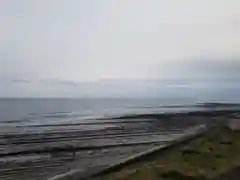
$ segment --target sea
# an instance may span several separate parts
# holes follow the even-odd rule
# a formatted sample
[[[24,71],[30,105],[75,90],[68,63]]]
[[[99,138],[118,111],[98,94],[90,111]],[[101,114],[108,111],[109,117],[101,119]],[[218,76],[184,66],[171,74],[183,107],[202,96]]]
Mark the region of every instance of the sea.
[[[194,99],[186,98],[78,98],[74,99],[56,98],[53,99],[49,98],[2,98],[0,101],[0,133],[15,132],[19,132],[28,131],[26,132],[36,131],[36,129],[44,131],[49,130],[61,130],[62,128],[69,129],[71,124],[88,123],[93,122],[92,126],[81,126],[82,129],[103,128],[98,125],[94,126],[94,122],[101,120],[102,121],[114,118],[128,115],[143,114],[164,113],[173,112],[192,111],[204,109],[202,106],[196,106],[196,104],[203,102],[198,102]]]

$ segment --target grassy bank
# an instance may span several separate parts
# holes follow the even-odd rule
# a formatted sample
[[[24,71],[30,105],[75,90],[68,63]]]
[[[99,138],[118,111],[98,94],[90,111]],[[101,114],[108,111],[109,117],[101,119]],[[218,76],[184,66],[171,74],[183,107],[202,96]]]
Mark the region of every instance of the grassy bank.
[[[188,180],[223,179],[229,179],[230,176],[237,176],[240,180],[240,171],[238,172],[240,165],[240,132],[235,132],[226,127],[218,127],[204,136],[196,138],[183,146],[176,149],[171,149],[167,151],[157,154],[141,162],[135,163],[121,169],[118,172],[105,175],[100,179],[109,180]]]

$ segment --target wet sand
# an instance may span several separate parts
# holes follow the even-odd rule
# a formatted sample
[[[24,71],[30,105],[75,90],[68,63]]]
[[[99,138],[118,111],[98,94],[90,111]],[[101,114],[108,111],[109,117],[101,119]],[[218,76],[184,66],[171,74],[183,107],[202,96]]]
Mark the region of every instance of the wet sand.
[[[130,116],[121,117],[113,119],[100,120],[86,124],[71,124],[55,125],[59,128],[54,129],[53,126],[49,128],[37,126],[28,127],[28,132],[19,134],[15,132],[3,133],[0,136],[0,179],[7,179],[11,180],[24,179],[37,179],[41,180],[50,178],[58,174],[64,173],[70,170],[77,169],[81,169],[83,173],[87,170],[94,170],[106,167],[111,164],[134,154],[165,143],[171,141],[184,135],[184,130],[193,126],[201,124],[211,124],[224,121],[229,117],[240,112],[237,110],[228,110],[224,111],[195,112],[189,113],[165,114],[154,114]],[[44,128],[40,132],[35,130],[40,128]],[[27,127],[18,127],[22,129]]]

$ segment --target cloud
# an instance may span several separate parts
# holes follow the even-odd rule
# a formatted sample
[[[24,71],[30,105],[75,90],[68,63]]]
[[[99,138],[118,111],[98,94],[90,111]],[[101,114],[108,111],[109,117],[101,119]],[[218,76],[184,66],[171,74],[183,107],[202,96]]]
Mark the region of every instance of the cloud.
[[[202,87],[213,83],[217,84],[226,83],[234,85],[238,83],[239,71],[240,46],[239,23],[240,17],[238,11],[239,1],[235,0],[211,0],[200,0],[183,3],[177,0],[164,1],[160,0],[130,0],[115,1],[107,0],[95,1],[73,0],[66,1],[62,0],[22,0],[20,4],[18,0],[0,2],[0,22],[3,26],[0,30],[0,82],[3,87],[0,92],[0,96],[83,96],[88,94],[102,95],[155,93],[159,92],[161,86],[173,86],[178,87],[187,85]]]
[[[67,80],[50,79],[42,79],[37,82],[44,85],[45,84],[51,85],[66,86],[77,86],[78,84],[78,83],[73,81]]]
[[[14,79],[10,81],[13,83],[17,83],[30,84],[31,82],[27,80],[19,79]]]
[[[174,96],[192,96],[195,94],[207,94],[211,93],[214,97],[214,93],[218,94],[222,92],[230,94],[236,94],[240,88],[240,68],[240,64],[238,60],[234,60],[208,59],[201,59],[199,58],[195,60],[191,59],[173,69],[170,66],[168,69],[171,77],[162,78],[161,76],[157,76],[153,79],[108,79],[104,79],[100,81],[87,82],[55,79],[37,79],[33,80],[21,79],[12,79],[6,80],[1,79],[1,83],[2,87],[0,93],[1,96],[40,97],[150,97],[167,96],[165,97]]]
[[[193,77],[196,77],[205,79],[228,80],[232,80],[236,79],[240,80],[240,58],[238,59],[221,59],[223,58],[215,59],[211,59],[207,58],[209,59],[200,59],[193,61],[188,62],[190,63],[186,63],[186,70],[190,71],[189,72],[189,74],[193,75]]]

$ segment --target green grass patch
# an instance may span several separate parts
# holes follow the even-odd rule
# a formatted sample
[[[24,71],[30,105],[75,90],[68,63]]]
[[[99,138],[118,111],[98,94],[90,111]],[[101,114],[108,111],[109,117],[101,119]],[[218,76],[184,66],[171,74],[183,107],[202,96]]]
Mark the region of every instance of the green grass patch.
[[[177,148],[173,148],[163,152],[153,155],[149,160],[149,158],[140,162],[129,165],[121,169],[117,172],[112,173],[102,176],[102,179],[111,180],[181,180],[198,180],[219,179],[221,175],[225,174],[239,167],[240,167],[240,132],[234,132],[226,127],[220,127],[207,134],[192,140],[186,144],[182,146]]]

